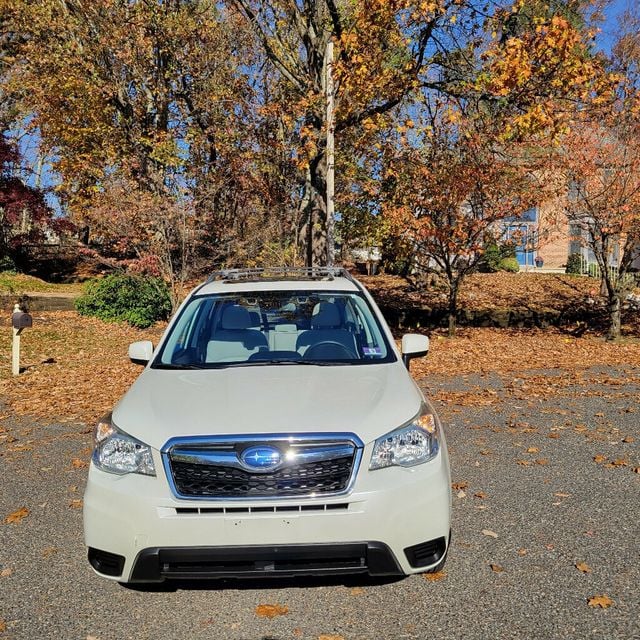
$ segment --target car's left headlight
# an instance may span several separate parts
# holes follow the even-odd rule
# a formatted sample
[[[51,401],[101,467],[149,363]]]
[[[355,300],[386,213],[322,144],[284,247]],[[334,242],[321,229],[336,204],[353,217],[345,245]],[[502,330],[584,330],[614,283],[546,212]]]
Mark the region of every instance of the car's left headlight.
[[[376,440],[373,450],[369,469],[374,470],[392,466],[410,467],[428,462],[436,456],[439,450],[439,428],[436,416],[425,407],[421,413],[407,425],[395,430]]]
[[[149,446],[121,431],[112,423],[110,414],[99,420],[94,433],[94,451],[92,457],[94,464],[103,471],[120,475],[135,473],[152,476],[156,475],[151,449]]]

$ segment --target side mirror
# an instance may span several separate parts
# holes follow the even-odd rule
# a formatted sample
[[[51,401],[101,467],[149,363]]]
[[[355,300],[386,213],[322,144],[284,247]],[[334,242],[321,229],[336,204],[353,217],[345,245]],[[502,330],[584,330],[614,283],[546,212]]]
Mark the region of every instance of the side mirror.
[[[153,345],[151,341],[138,341],[129,345],[128,354],[129,358],[134,364],[145,365],[150,361],[153,355]]]
[[[402,339],[402,356],[403,362],[408,370],[411,359],[427,355],[429,348],[429,337],[418,334],[405,334]]]

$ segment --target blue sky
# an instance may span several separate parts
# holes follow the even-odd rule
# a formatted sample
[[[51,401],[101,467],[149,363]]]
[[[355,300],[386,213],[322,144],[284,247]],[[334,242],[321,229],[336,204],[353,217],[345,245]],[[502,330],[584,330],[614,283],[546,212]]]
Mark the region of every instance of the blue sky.
[[[604,52],[609,52],[613,43],[618,25],[618,18],[627,10],[631,9],[637,2],[637,0],[613,0],[605,10],[606,21],[601,26],[601,32],[596,39],[598,45]]]

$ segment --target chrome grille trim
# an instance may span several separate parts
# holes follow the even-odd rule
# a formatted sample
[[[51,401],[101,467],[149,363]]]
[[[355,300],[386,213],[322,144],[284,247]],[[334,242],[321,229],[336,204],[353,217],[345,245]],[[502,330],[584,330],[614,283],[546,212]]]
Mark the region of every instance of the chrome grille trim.
[[[286,433],[273,434],[225,435],[178,437],[170,439],[160,451],[167,480],[174,496],[182,500],[206,500],[212,502],[294,500],[320,497],[325,498],[346,495],[352,490],[359,468],[364,445],[355,434],[346,432],[331,432],[327,433],[292,434]],[[208,464],[214,468],[227,468],[231,472],[242,471],[258,478],[270,478],[269,474],[292,470],[301,465],[326,462],[347,458],[352,457],[350,474],[343,489],[339,491],[296,493],[292,495],[283,495],[273,492],[266,495],[198,495],[181,493],[176,484],[172,462],[194,465],[201,465],[204,470]],[[249,470],[239,457],[244,449],[257,445],[278,446],[285,453],[283,462],[273,469],[266,470],[256,469]]]

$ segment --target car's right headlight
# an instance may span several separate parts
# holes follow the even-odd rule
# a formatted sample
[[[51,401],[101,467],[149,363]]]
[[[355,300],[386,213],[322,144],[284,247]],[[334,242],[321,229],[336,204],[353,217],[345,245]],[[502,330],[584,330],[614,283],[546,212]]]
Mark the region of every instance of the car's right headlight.
[[[149,446],[121,431],[113,424],[110,413],[99,421],[94,432],[94,448],[92,459],[96,467],[104,471],[120,475],[135,473],[152,476],[156,475],[151,449]]]
[[[407,425],[395,430],[376,440],[372,454],[369,469],[374,470],[392,466],[410,467],[428,462],[436,456],[439,450],[439,428],[436,416],[426,406],[421,413]]]

